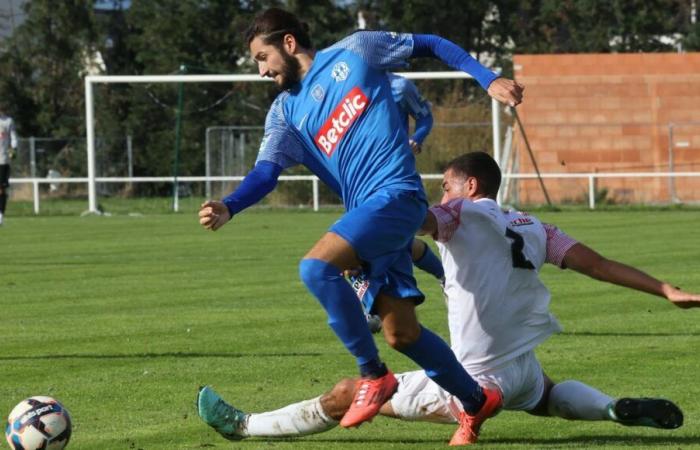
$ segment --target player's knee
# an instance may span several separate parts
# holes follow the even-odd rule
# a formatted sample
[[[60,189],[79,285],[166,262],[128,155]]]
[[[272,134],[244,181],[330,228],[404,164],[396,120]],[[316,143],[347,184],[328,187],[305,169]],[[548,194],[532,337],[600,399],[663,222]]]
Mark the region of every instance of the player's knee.
[[[536,405],[533,409],[527,411],[529,414],[537,416],[550,416],[552,415],[549,409],[549,402],[550,396],[552,389],[555,385],[547,375],[543,373],[544,381],[544,386],[542,395],[540,399]]]
[[[406,326],[397,326],[393,323],[392,326],[383,328],[385,341],[394,349],[399,350],[409,347],[417,341],[420,335],[420,327]]]
[[[324,412],[330,417],[335,420],[341,420],[349,408],[352,402],[356,383],[354,379],[343,379],[335,385],[331,391],[324,394],[321,398],[321,404]]]
[[[414,239],[411,246],[412,259],[414,262],[420,260],[424,256],[426,249],[427,245],[422,241],[418,239]]]
[[[326,277],[325,275],[331,265],[323,261],[316,259],[304,258],[299,265],[299,275],[301,279],[307,287],[312,287],[323,281]]]

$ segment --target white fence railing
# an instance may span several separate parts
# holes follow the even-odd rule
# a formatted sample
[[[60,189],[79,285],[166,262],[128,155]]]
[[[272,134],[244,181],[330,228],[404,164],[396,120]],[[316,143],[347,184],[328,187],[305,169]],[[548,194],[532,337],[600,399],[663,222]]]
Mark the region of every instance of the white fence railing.
[[[540,176],[545,179],[588,179],[588,203],[590,209],[595,209],[595,179],[626,178],[654,178],[663,177],[672,180],[676,178],[693,177],[700,177],[700,172],[639,172],[635,173],[544,173]],[[44,184],[75,183],[83,183],[88,185],[91,181],[88,177],[72,178],[10,178],[10,184],[31,184],[33,189],[34,214],[40,214],[40,194],[39,185]],[[92,181],[97,183],[130,183],[175,182],[175,178],[171,176],[161,177],[96,177]],[[319,211],[319,179],[312,175],[290,175],[278,177],[280,181],[312,181],[313,211]],[[177,182],[206,182],[229,181],[242,181],[244,176],[178,176]],[[537,174],[504,174],[503,179],[537,179]],[[428,180],[439,180],[443,178],[443,174],[421,174],[422,178]],[[87,210],[91,212],[89,205]]]
[[[256,74],[199,75],[184,75],[87,75],[84,80],[85,92],[86,123],[87,174],[88,194],[88,211],[97,213],[97,195],[95,183],[99,182],[96,175],[95,154],[95,131],[94,84],[152,83],[196,83],[219,82],[270,82],[271,78],[264,78]],[[433,72],[398,72],[397,75],[410,79],[469,79],[473,77],[465,72],[457,71],[437,71]],[[500,160],[501,142],[500,107],[498,101],[492,98],[491,103],[492,115],[493,151],[494,159]],[[174,207],[177,212],[177,189],[173,189],[174,193]],[[175,184],[184,177],[174,176],[169,179]],[[314,182],[314,190],[316,193],[316,182]]]

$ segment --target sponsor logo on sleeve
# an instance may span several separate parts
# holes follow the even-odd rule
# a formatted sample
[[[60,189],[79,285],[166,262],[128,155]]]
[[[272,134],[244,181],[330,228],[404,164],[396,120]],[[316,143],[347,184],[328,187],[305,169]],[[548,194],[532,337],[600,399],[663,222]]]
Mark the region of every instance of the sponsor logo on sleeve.
[[[533,224],[532,218],[528,217],[519,217],[509,222],[511,227],[515,227],[529,225]]]
[[[369,105],[369,100],[359,87],[354,87],[340,102],[329,117],[322,126],[316,135],[314,140],[319,149],[329,157],[331,156],[342,139],[352,125]]]

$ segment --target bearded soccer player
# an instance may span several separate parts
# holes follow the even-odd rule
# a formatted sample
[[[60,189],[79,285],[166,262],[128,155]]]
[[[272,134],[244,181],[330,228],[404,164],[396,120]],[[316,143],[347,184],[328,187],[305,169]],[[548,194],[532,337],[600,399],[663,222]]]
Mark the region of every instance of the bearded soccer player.
[[[535,347],[553,333],[560,330],[559,324],[548,309],[550,294],[539,278],[538,272],[544,262],[583,273],[596,279],[663,297],[680,308],[700,307],[700,295],[685,292],[634,268],[603,257],[587,246],[575,240],[553,225],[541,223],[536,217],[513,211],[502,211],[495,201],[501,177],[499,167],[487,153],[475,152],[457,158],[448,164],[443,183],[443,204],[431,208],[422,230],[437,239],[445,269],[449,327],[452,347],[461,362],[480,384],[491,386],[502,394],[504,409],[524,411],[534,415],[559,417],[570,420],[614,421],[622,425],[674,429],[683,425],[683,413],[672,401],[658,398],[614,398],[579,381],[571,380],[555,383],[546,375],[534,354]],[[247,414],[229,405],[229,421],[236,430],[234,434],[239,440],[248,437],[291,437],[323,432],[335,427],[350,405],[355,387],[353,380],[343,380],[324,395],[268,412]],[[380,410],[380,414],[404,420],[455,423],[461,415],[458,401],[420,371],[397,374],[399,385],[397,392]],[[472,433],[452,441],[459,443],[476,443],[480,429],[476,426],[469,429],[460,429]]]
[[[421,366],[432,380],[459,399],[465,412],[460,428],[474,426],[466,417],[487,417],[502,404],[498,391],[480,387],[465,370],[441,338],[419,324],[414,307],[424,299],[413,278],[410,247],[415,232],[420,228],[427,209],[426,198],[390,88],[386,70],[404,66],[411,57],[434,57],[457,69],[470,73],[491,96],[514,107],[521,102],[523,87],[513,81],[498,77],[453,43],[433,35],[358,32],[321,51],[314,52],[306,28],[292,13],[272,8],[257,16],[247,34],[247,43],[261,75],[272,78],[283,91],[273,103],[268,114],[257,163],[235,192],[220,201],[205,202],[199,212],[200,222],[206,229],[217,230],[234,216],[272,191],[282,170],[302,163],[341,196],[346,212],[302,259],[299,269],[301,279],[326,310],[329,325],[356,360],[361,373],[354,402],[339,424],[349,428],[371,419],[397,388],[397,379],[382,362],[353,289],[341,272],[363,265],[372,283],[374,303],[367,308],[381,317],[386,341]],[[224,436],[232,433],[222,401],[204,389],[198,396],[199,415]]]

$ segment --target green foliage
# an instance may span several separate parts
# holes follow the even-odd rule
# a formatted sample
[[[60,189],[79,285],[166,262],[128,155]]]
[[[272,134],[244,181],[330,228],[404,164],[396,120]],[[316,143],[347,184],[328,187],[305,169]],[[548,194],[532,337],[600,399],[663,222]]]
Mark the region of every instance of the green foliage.
[[[508,33],[514,44],[513,53],[647,52],[676,51],[673,46],[662,41],[662,36],[673,37],[674,33],[684,32],[683,24],[687,22],[689,3],[677,0],[616,0],[605,2],[594,0],[503,0],[497,2],[501,18],[502,32]]]
[[[39,0],[25,3],[26,20],[5,43],[6,49],[0,56],[0,98],[7,103],[6,110],[15,116],[20,134],[25,135],[56,136],[60,137],[84,134],[84,106],[82,76],[81,70],[85,54],[96,43],[98,32],[94,25],[94,18],[90,0],[71,0],[56,2],[45,0]]]
[[[355,26],[358,10],[363,10],[373,28],[420,33],[434,33],[450,39],[508,75],[513,74],[510,60],[513,53],[624,52],[675,50],[663,37],[679,37],[688,49],[700,49],[700,26],[691,24],[689,2],[681,0],[614,0],[607,2],[592,0],[506,0],[457,2],[453,0],[359,0],[355,1],[267,0],[187,0],[133,1],[129,9],[95,12],[91,0],[48,1],[36,0],[25,3],[27,19],[5,43],[0,56],[0,96],[7,112],[15,117],[20,135],[71,138],[84,136],[83,76],[86,56],[100,50],[110,74],[227,73],[254,73],[256,69],[242,36],[255,13],[269,6],[283,6],[296,13],[310,25],[311,36],[317,48],[323,48],[349,33]],[[97,87],[95,103],[102,175],[125,175],[122,166],[110,163],[124,158],[124,136],[133,136],[136,176],[172,175],[178,85],[130,85]],[[232,84],[209,83],[185,85],[182,121],[182,150],[179,160],[179,175],[203,174],[204,129],[213,125],[261,125],[276,89],[269,84],[257,83]],[[418,84],[434,105],[463,108],[469,103],[484,114],[466,114],[460,121],[489,115],[483,91],[471,81]],[[56,159],[85,148],[60,142],[48,150]],[[430,59],[413,60],[411,70],[444,70],[444,64]],[[135,194],[167,194],[170,186],[135,185]],[[73,165],[63,175],[85,175],[85,167]],[[458,139],[483,148],[480,136]]]

